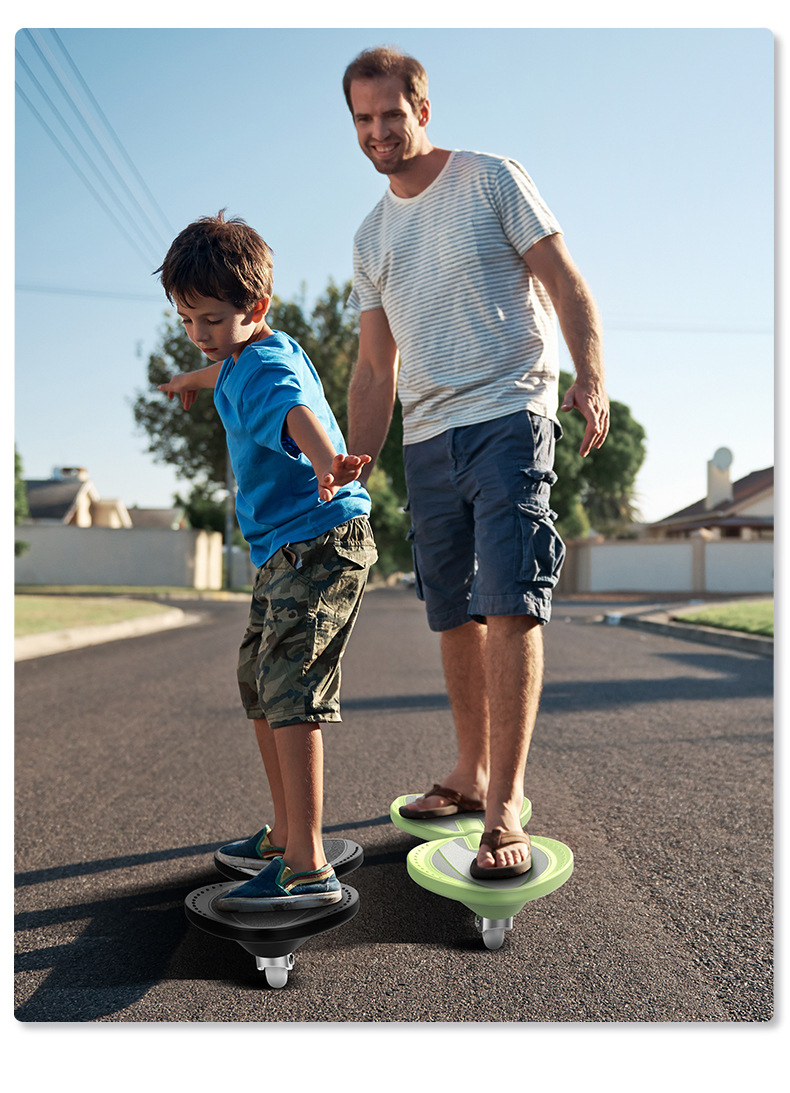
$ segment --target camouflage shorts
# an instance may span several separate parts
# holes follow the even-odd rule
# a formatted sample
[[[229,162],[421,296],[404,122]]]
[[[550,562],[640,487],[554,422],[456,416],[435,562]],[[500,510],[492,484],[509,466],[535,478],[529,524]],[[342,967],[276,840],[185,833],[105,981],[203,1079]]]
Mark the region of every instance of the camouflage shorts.
[[[359,516],[311,540],[289,544],[275,553],[256,573],[248,627],[239,651],[237,674],[242,701],[248,718],[265,718],[272,728],[307,722],[339,721],[340,662],[356,618],[370,567],[378,558],[368,518]]]

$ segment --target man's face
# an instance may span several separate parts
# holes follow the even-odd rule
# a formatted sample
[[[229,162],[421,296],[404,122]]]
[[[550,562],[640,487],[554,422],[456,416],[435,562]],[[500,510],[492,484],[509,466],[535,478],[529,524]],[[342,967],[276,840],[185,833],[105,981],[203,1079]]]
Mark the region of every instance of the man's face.
[[[390,76],[374,79],[352,80],[350,91],[354,121],[361,149],[381,174],[394,175],[407,168],[411,159],[420,154],[427,142],[425,129],[431,113],[426,99],[416,115],[405,96],[403,83],[398,77]]]

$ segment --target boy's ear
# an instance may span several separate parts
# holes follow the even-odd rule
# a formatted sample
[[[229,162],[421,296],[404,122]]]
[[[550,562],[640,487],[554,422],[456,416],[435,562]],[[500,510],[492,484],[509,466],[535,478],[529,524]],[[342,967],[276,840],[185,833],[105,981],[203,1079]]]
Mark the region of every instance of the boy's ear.
[[[268,311],[271,300],[271,297],[266,296],[256,302],[253,309],[252,315],[253,321],[257,322],[261,321]]]

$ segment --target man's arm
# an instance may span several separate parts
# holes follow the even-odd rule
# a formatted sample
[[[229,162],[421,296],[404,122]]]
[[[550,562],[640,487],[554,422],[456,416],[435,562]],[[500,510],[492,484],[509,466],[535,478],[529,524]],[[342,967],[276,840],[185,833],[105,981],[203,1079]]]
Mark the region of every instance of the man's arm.
[[[319,497],[329,502],[340,487],[360,477],[362,467],[371,461],[369,455],[356,456],[336,453],[329,437],[315,414],[305,405],[296,405],[286,414],[286,426],[288,434],[311,463],[317,477]]]
[[[601,447],[609,431],[609,402],[604,385],[604,369],[601,321],[595,300],[566,247],[562,235],[555,234],[543,238],[523,255],[523,260],[544,286],[556,311],[562,333],[576,370],[576,380],[565,396],[560,410],[568,411],[576,407],[588,422],[579,454],[586,456],[592,449]]]
[[[361,312],[358,361],[349,387],[349,415],[348,438],[350,450],[370,453],[373,459],[363,472],[362,480],[366,481],[371,469],[383,446],[391,421],[397,386],[397,349],[384,309]]]
[[[177,395],[180,397],[185,410],[189,410],[194,403],[199,390],[205,388],[214,389],[223,362],[217,362],[205,368],[186,373],[181,373],[174,376],[165,384],[159,385],[158,389],[168,395],[168,400]]]

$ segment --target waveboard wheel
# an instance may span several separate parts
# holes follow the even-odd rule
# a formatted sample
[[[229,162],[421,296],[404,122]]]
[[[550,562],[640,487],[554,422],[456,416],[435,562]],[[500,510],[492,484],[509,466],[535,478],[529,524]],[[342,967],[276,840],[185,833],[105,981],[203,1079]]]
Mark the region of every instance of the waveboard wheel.
[[[261,957],[256,957],[256,965],[258,970],[263,972],[268,985],[275,989],[281,989],[287,984],[289,972],[294,968],[294,954],[288,954],[284,957],[269,958]]]

